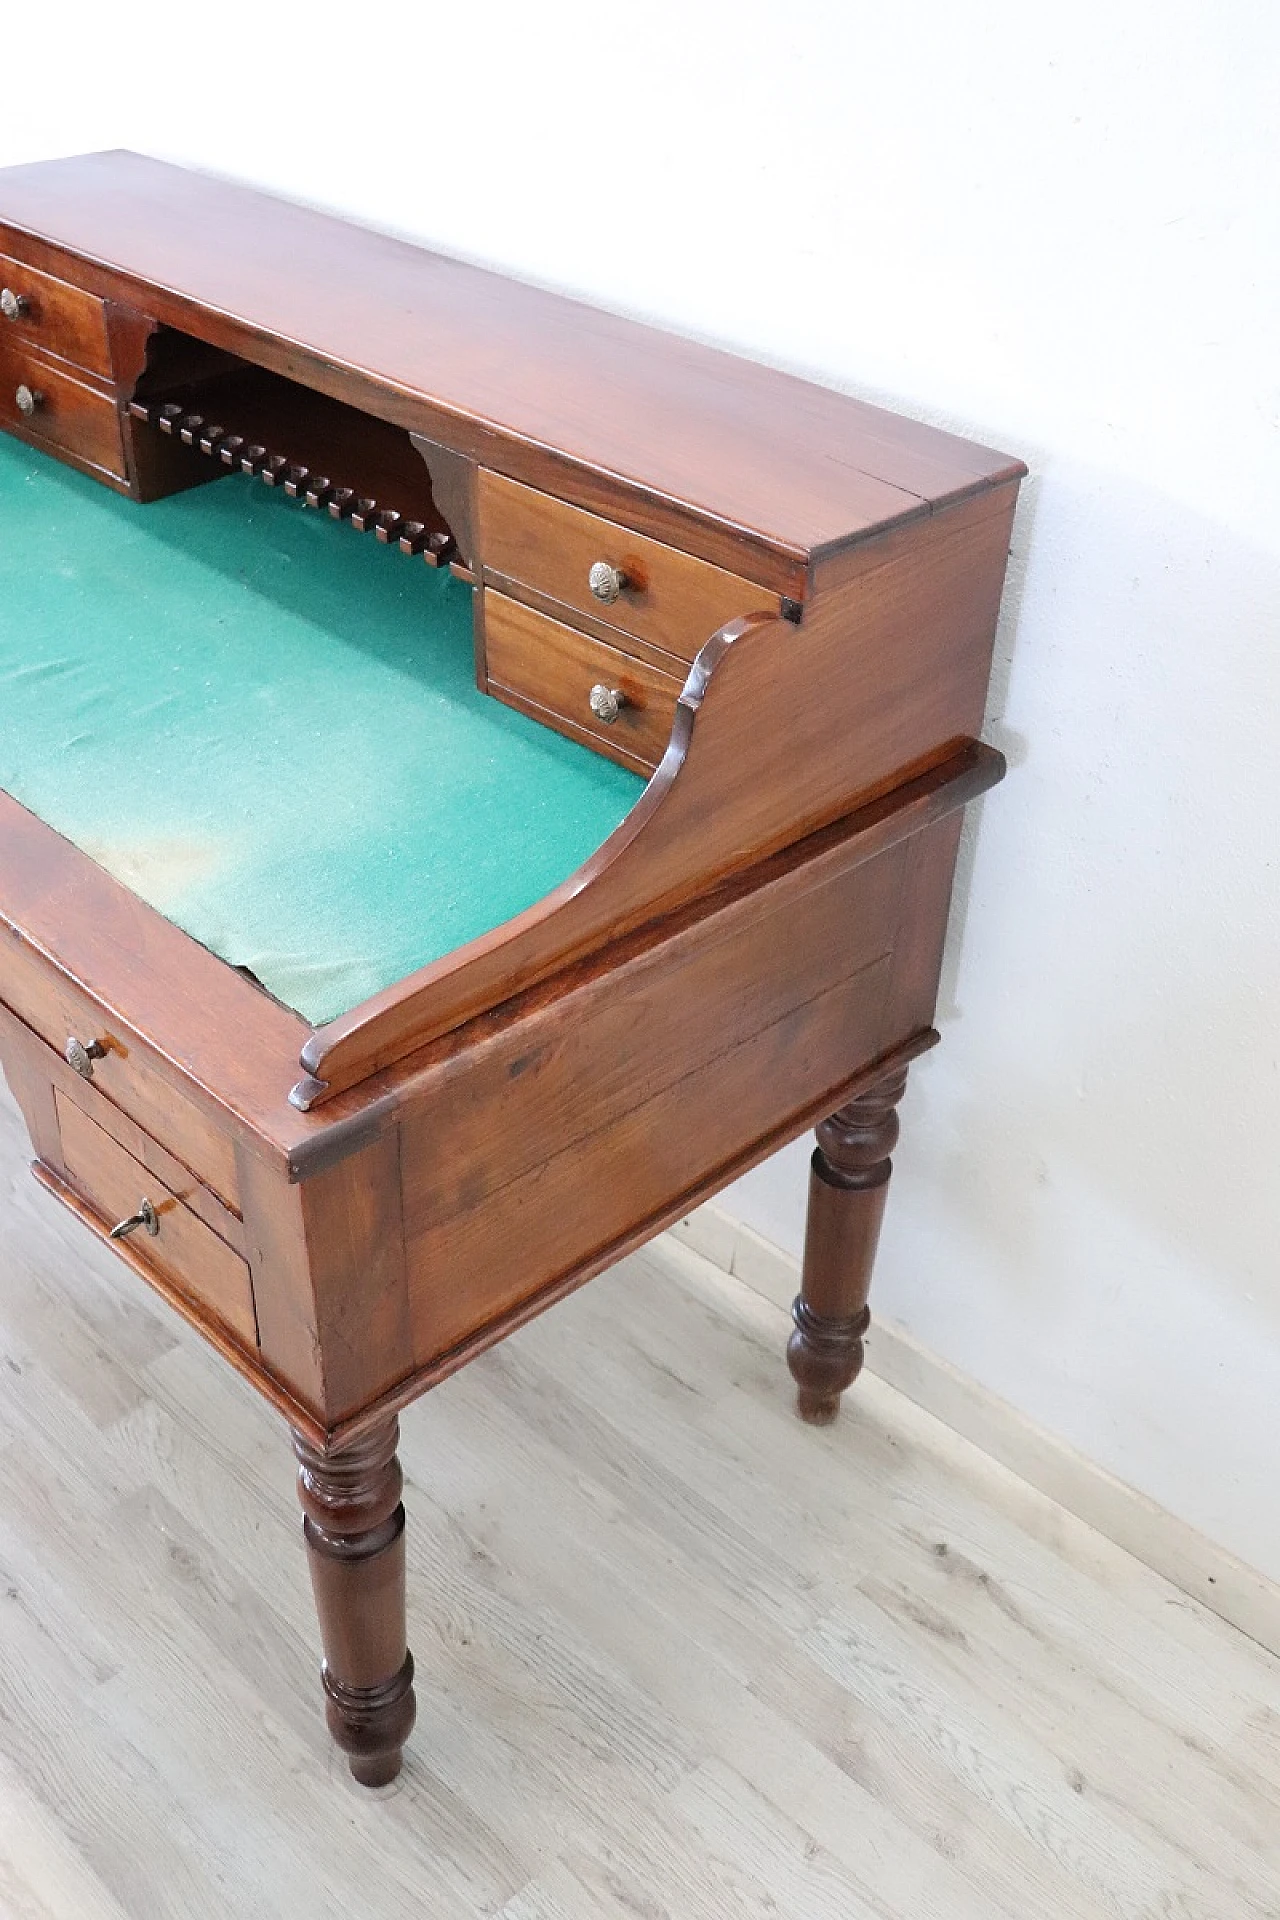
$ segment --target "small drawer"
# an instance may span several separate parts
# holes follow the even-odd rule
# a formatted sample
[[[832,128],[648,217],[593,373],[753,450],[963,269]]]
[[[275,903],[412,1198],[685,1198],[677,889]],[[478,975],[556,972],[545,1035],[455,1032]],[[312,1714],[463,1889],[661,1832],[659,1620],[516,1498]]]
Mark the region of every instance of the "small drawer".
[[[653,771],[669,742],[682,681],[599,641],[487,588],[484,594],[485,659],[490,691],[530,710],[555,728],[626,764]],[[592,694],[596,688],[617,699],[617,713],[611,722],[593,709]],[[607,711],[611,702],[599,701]]]
[[[239,1188],[233,1138],[212,1117],[158,1071],[143,1049],[125,1038],[107,1012],[27,944],[7,939],[0,951],[0,1001],[65,1059],[75,1058],[82,1076],[101,1096],[122,1110],[207,1185],[234,1211],[239,1213]]]
[[[115,400],[37,355],[12,346],[0,334],[0,426],[17,431],[53,452],[63,451],[122,481],[126,479],[122,428]],[[24,410],[22,395],[29,398],[29,410]]]
[[[29,268],[17,260],[0,253],[0,338],[15,344],[32,344],[99,375],[111,377],[111,361],[104,302],[99,298],[50,275]]]
[[[479,553],[485,572],[503,576],[644,640],[688,663],[721,626],[739,616],[760,611],[780,613],[778,595],[713,565],[493,473],[483,470],[479,476]],[[591,588],[592,570],[597,567],[607,570],[596,577],[605,596],[613,594],[614,581],[607,569],[623,578],[615,597],[602,597]]]
[[[154,1232],[141,1224],[122,1241],[144,1271],[191,1298],[250,1346],[257,1346],[257,1326],[248,1265],[185,1204],[183,1193],[172,1191],[57,1090],[55,1097],[65,1173],[69,1185],[83,1198],[108,1230],[142,1211],[148,1212]]]

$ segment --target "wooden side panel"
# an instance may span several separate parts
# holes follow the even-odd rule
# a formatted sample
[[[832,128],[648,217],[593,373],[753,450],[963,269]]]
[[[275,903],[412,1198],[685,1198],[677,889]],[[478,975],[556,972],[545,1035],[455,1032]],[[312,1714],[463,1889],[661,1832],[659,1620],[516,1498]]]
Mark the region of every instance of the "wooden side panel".
[[[886,1052],[905,1036],[933,1022],[958,850],[965,815],[960,809],[908,843],[892,982],[886,1004],[880,1051]]]
[[[259,1343],[265,1364],[325,1430],[359,1410],[410,1372],[413,1360],[406,1289],[400,1183],[400,1131],[394,1126],[356,1154],[300,1185],[289,1185],[282,1171],[247,1150],[240,1157],[245,1227],[259,1320]]]
[[[683,1193],[691,1195],[722,1169],[729,1169],[751,1139],[807,1109],[816,1091],[848,1078],[849,1062],[870,1054],[888,978],[888,959],[879,961],[730,1050],[694,1081],[671,1085],[606,1129],[567,1149],[482,1203],[441,1222],[422,1225],[408,1243],[417,1361],[424,1366],[485,1324],[624,1239]]]
[[[763,889],[503,1029],[446,1065],[402,1121],[407,1254],[417,1362],[426,1365],[476,1329],[627,1236],[813,1103],[825,1088],[838,1088],[878,1052],[907,850],[898,846],[856,868],[832,861]]]
[[[404,1127],[408,1225],[476,1203],[546,1159],[549,1145],[568,1150],[669,1086],[692,1081],[736,1039],[765,1029],[823,984],[851,976],[890,951],[908,849],[897,846],[860,868],[856,882],[833,862],[734,902],[723,911],[643,950],[621,967],[603,972],[574,992],[552,996],[523,1019],[503,1024],[447,1061],[428,1084],[429,1097],[406,1108]],[[803,941],[816,949],[797,967],[797,945]],[[520,1124],[507,1124],[512,1102],[519,1104]]]
[[[602,939],[619,934],[945,760],[980,729],[1016,491],[1010,484],[865,544],[860,573],[814,603],[798,628],[783,620],[737,623],[703,650],[678,704],[675,732],[661,767],[631,815],[585,868],[529,912],[319,1030],[303,1051],[303,1063],[316,1079],[337,1091],[534,981]]]
[[[469,566],[477,563],[476,519],[476,469],[474,463],[452,449],[438,444],[418,434],[410,434],[412,444],[427,466],[433,502],[452,535],[460,563]]]

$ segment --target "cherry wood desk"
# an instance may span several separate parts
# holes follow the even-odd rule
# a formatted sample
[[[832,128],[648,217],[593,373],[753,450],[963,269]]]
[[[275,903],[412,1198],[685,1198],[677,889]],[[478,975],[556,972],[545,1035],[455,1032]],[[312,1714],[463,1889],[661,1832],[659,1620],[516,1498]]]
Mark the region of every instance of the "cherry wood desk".
[[[0,538],[0,1059],[30,1128],[37,1178],[278,1408],[291,1428],[323,1646],[327,1720],[360,1782],[390,1780],[415,1716],[405,1610],[398,1409],[816,1122],[806,1265],[788,1357],[806,1419],[828,1420],[860,1366],[870,1276],[908,1063],[928,1046],[963,806],[1004,771],[978,739],[1021,463],[829,391],[294,206],[122,152],[0,172]]]

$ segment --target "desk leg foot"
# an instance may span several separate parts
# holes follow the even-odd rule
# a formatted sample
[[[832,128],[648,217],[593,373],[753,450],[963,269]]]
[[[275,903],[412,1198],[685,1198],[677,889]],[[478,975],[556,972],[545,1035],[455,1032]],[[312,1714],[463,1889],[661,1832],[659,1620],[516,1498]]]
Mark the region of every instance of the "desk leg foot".
[[[906,1088],[906,1069],[900,1070],[834,1114],[816,1128],[818,1144],[812,1156],[808,1213],[801,1291],[793,1306],[794,1329],[787,1348],[788,1365],[798,1387],[797,1410],[811,1424],[827,1424],[835,1418],[842,1392],[856,1379],[864,1360],[863,1339],[871,1320],[867,1301],[892,1164],[890,1156],[899,1134],[896,1106]]]
[[[352,1774],[359,1783],[372,1787],[388,1784],[400,1771],[403,1746],[414,1724],[413,1662],[406,1643],[405,1557],[401,1470],[396,1455],[399,1423],[393,1416],[350,1446],[326,1454],[295,1432],[293,1437],[304,1532],[324,1651],[322,1672],[327,1722],[335,1741],[347,1753]]]

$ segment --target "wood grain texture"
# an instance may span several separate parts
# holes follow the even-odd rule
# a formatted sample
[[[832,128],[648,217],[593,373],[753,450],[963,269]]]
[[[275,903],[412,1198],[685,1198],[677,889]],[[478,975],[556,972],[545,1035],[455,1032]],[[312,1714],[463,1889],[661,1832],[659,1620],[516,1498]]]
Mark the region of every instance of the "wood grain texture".
[[[915,963],[910,950],[919,941],[930,952],[935,989],[939,954],[934,921],[947,902],[939,893],[954,861],[954,814],[1001,779],[1005,763],[993,750],[977,744],[928,774],[716,887],[710,893],[614,941],[595,954],[432,1042],[370,1084],[364,1102],[349,1094],[308,1117],[321,1123],[289,1151],[290,1177],[304,1180],[357,1150],[405,1116],[442,1069],[454,1067],[532,1011],[564,1003],[587,983],[603,984],[620,968],[733,909],[756,912],[755,896],[772,897],[779,885],[800,894],[902,846],[946,823],[942,860],[929,859],[933,888],[923,891],[911,882],[912,861],[903,884],[899,945],[892,960],[896,995],[889,998],[873,1058],[888,1052],[895,1035],[921,1029],[920,1009],[930,1007],[928,970]],[[697,1045],[696,1032],[675,1037],[676,1045]]]
[[[415,1721],[414,1666],[406,1641],[405,1510],[400,1497],[404,1479],[395,1453],[400,1431],[394,1416],[347,1448],[325,1453],[295,1433],[298,1496],[304,1512],[304,1531],[325,1656],[322,1671],[328,1726],[347,1757],[353,1777],[365,1787],[385,1787],[401,1773],[402,1749]]]
[[[403,1423],[410,1637],[419,1656],[420,1728],[395,1787],[369,1797],[352,1786],[313,1706],[315,1630],[282,1425],[141,1287],[126,1306],[121,1267],[30,1183],[18,1119],[0,1096],[0,1174],[7,1219],[0,1315],[4,1663],[0,1663],[0,1890],[21,1920],[215,1920],[267,1911],[277,1920],[356,1912],[386,1920],[635,1920],[637,1909],[692,1920],[875,1914],[877,1920],[1116,1920],[1117,1914],[1260,1920],[1275,1906],[1280,1663],[866,1373],[842,1423],[817,1431],[795,1422],[777,1355],[787,1316],[669,1241],[635,1258],[419,1405]]]
[[[64,1177],[109,1228],[134,1213],[144,1198],[151,1201],[160,1229],[154,1237],[145,1232],[133,1237],[130,1250],[146,1271],[154,1269],[186,1292],[250,1348],[257,1345],[257,1330],[249,1268],[185,1203],[188,1187],[171,1192],[150,1169],[134,1159],[75,1105],[55,1093]]]
[[[509,704],[531,704],[548,723],[607,756],[650,772],[658,766],[669,743],[682,682],[629,654],[486,588],[483,593],[484,649],[488,688],[496,697],[519,696]],[[617,718],[609,725],[594,714],[589,699],[596,684],[624,696]]]
[[[806,1110],[816,1088],[842,1077],[833,1064],[843,1043],[854,1053],[865,1050],[881,1009],[887,965],[879,961],[732,1048],[693,1084],[685,1080],[656,1091],[610,1127],[557,1154],[522,1179],[508,1183],[492,1203],[464,1208],[446,1220],[409,1214],[406,1245],[419,1365],[427,1366],[492,1321],[499,1321],[561,1280],[603,1262],[627,1236],[646,1237],[667,1209],[724,1184],[736,1170],[739,1156],[781,1119]]]
[[[934,1019],[958,852],[966,814],[958,810],[929,835],[917,835],[909,842],[900,903],[901,937],[895,951],[892,983],[885,1011],[885,1036],[914,1029]]]
[[[413,1368],[403,1236],[399,1129],[392,1126],[354,1155],[301,1184],[288,1184],[284,1170],[244,1148],[239,1161],[246,1237],[259,1317],[259,1336],[263,1364],[306,1412],[291,1423],[319,1444],[326,1444],[343,1421],[370,1405]]]
[[[104,301],[63,280],[41,272],[15,258],[0,253],[0,285],[21,301],[24,310],[14,317],[0,317],[0,345],[31,346],[106,378],[112,374],[112,363]]]
[[[51,1051],[61,1058],[70,1039],[103,1047],[103,1056],[92,1063],[92,1084],[99,1094],[131,1116],[212,1187],[233,1210],[238,1204],[233,1136],[158,1069],[151,1050],[103,1005],[79,988],[24,939],[12,937],[0,953],[0,1000],[46,1041]],[[151,979],[140,976],[134,980],[139,1014],[153,1005]],[[5,894],[5,907],[16,910],[12,894]]]
[[[60,1130],[54,1096],[55,1090],[49,1070],[49,1050],[5,1009],[0,1009],[0,1068],[25,1121],[31,1148],[37,1160],[58,1171],[62,1171]]]
[[[814,557],[1023,470],[1020,462],[786,375],[239,187],[124,152],[9,169],[0,178],[0,244],[45,268],[71,275],[101,292],[424,435],[484,464],[800,598]]]
[[[555,975],[429,1043],[368,1084],[364,1101],[354,1092],[322,1105],[307,1117],[321,1124],[289,1150],[291,1174],[302,1179],[373,1137],[412,1101],[418,1088],[442,1060],[451,1059],[491,1028],[522,1012],[528,995],[543,999],[571,990],[583,980],[597,977],[637,954],[796,870],[871,861],[890,848],[910,840],[990,788],[1004,776],[1003,757],[977,743],[949,761],[753,867],[728,878],[700,898],[632,930]],[[932,926],[921,929],[921,912],[909,921],[912,936],[934,938]],[[901,953],[893,963],[900,981],[915,970]],[[920,997],[904,995],[903,1004],[918,1005]]]
[[[335,1091],[347,1087],[599,942],[607,931],[612,938],[955,753],[981,726],[1015,493],[1007,488],[982,495],[863,548],[864,570],[813,604],[800,626],[759,616],[731,624],[703,649],[680,697],[672,741],[653,781],[627,819],[579,873],[501,930],[422,970],[316,1033],[301,1056],[309,1074]]]
[[[445,1041],[359,1099],[339,1100],[314,1119],[290,1113],[288,1126],[232,1127],[243,1241],[251,1266],[262,1352],[225,1340],[206,1319],[205,1333],[299,1429],[321,1444],[354,1438],[363,1425],[405,1403],[486,1344],[583,1281],[837,1104],[894,1043],[920,1037],[888,1032],[894,944],[931,934],[900,918],[902,851],[917,834],[942,829],[951,858],[950,814],[999,775],[999,756],[976,749],[650,929]],[[79,932],[87,947],[115,925],[139,928],[121,978],[136,997],[151,983],[139,966],[154,925],[186,949],[188,942],[90,867],[107,888]],[[493,1149],[493,1111],[512,1112],[517,1093],[543,1161],[493,1187],[484,1155]],[[438,1219],[431,1214],[438,1165],[463,1185]],[[535,1042],[548,1062],[547,1075],[506,1072]],[[43,830],[29,842],[33,853],[52,842],[56,857],[38,880],[56,889],[60,841]],[[206,955],[201,958],[261,1011],[271,1005]],[[525,1236],[527,1259],[511,1261],[507,1203]],[[448,1150],[448,1129],[473,1114],[478,1137]],[[501,1205],[490,1220],[474,1203],[492,1188]],[[832,904],[838,883],[851,887],[855,908]],[[817,919],[803,938],[796,934],[811,896]],[[265,1101],[270,1055],[254,1061]],[[29,885],[37,867],[17,863],[14,879]],[[142,1162],[163,1170],[168,1144]],[[617,997],[620,978],[641,998]]]
[[[411,434],[411,443],[427,467],[433,501],[455,544],[460,565],[470,566],[477,557],[476,469],[473,462],[449,447],[433,442],[422,435]]]
[[[871,1313],[867,1304],[898,1133],[897,1106],[906,1088],[907,1071],[902,1067],[821,1122],[811,1163],[804,1264],[800,1290],[792,1307],[793,1329],[787,1348],[788,1365],[797,1385],[797,1411],[810,1424],[828,1424],[838,1411],[841,1396],[860,1374]]]
[[[588,612],[574,610],[571,621],[574,629],[591,636],[606,646],[624,651],[630,657],[645,662],[683,686],[688,674],[688,662],[635,634],[623,634],[604,617],[609,609],[602,607],[600,619]],[[550,619],[563,623],[567,619],[564,605],[523,582],[491,573],[487,577],[491,587],[509,600],[513,600]],[[484,602],[482,594],[476,597],[478,606]]]
[[[891,1055],[873,1059],[851,1074],[840,1089],[825,1093],[766,1132],[756,1136],[744,1150],[697,1185],[670,1194],[656,1214],[532,1293],[521,1289],[514,1304],[432,1361],[416,1367],[362,1408],[326,1429],[270,1374],[257,1383],[266,1399],[285,1409],[292,1423],[314,1432],[319,1442],[331,1447],[346,1445],[392,1414],[399,1413],[536,1318],[671,1228],[727,1185],[817,1123],[824,1112],[859,1095],[878,1080],[933,1048],[940,1038],[936,1030],[930,1028],[914,1035]]]
[[[904,854],[899,846],[864,864],[829,862],[797,871],[610,968],[567,997],[549,999],[462,1052],[422,1083],[403,1123],[402,1159],[408,1272],[417,1364],[426,1365],[493,1320],[653,1219],[676,1194],[713,1179],[755,1141],[845,1079],[876,1050],[895,939]]]
[[[167,369],[165,356],[158,353],[157,362],[136,385],[130,403],[132,417],[145,420],[164,439],[176,439],[211,462],[213,472],[245,467],[251,446],[264,449],[252,462],[256,472],[314,508],[351,520],[361,530],[390,534],[387,515],[415,524],[425,540],[444,535],[444,523],[434,504],[429,474],[405,431],[286,379],[239,362],[217,363],[193,375],[182,368]],[[357,511],[339,508],[338,495],[359,503]]]
[[[333,1162],[324,1133],[290,1162],[299,1185],[246,1151],[239,1171],[264,1362],[334,1441],[466,1361],[477,1338],[487,1339],[567,1291],[806,1125],[872,1062],[919,1041],[919,1030],[887,1026],[895,952],[919,936],[914,904],[904,919],[904,878],[914,837],[878,836],[874,819],[859,832],[829,831],[797,858],[792,851],[703,910],[674,917],[597,963],[531,992],[435,1046],[345,1131],[335,1128],[342,1157]],[[968,787],[953,780],[917,800],[916,831],[942,834],[953,858],[951,823],[940,794],[955,807]]]
[[[64,364],[42,356],[33,348],[16,343],[0,331],[0,427],[32,444],[72,455],[82,466],[123,483],[127,478],[120,421],[114,398]],[[16,397],[23,386],[33,394],[38,404],[33,414],[23,414]]]
[[[0,1061],[12,1088],[30,1087],[30,1096],[17,1095],[27,1112],[35,1156],[57,1172],[64,1172],[53,1095],[72,1103],[138,1162],[155,1173],[171,1192],[181,1191],[184,1201],[214,1233],[242,1256],[245,1250],[242,1220],[209,1188],[193,1177],[191,1169],[88,1082],[19,1020],[0,1005]],[[53,1124],[47,1125],[42,1117],[46,1111]]]
[[[779,596],[678,550],[483,469],[477,479],[484,573],[524,583],[578,613],[586,613],[648,641],[690,664],[715,631],[735,618],[755,612],[779,614]],[[605,604],[592,594],[587,580],[592,566],[601,560],[625,574],[626,584],[614,602]]]

